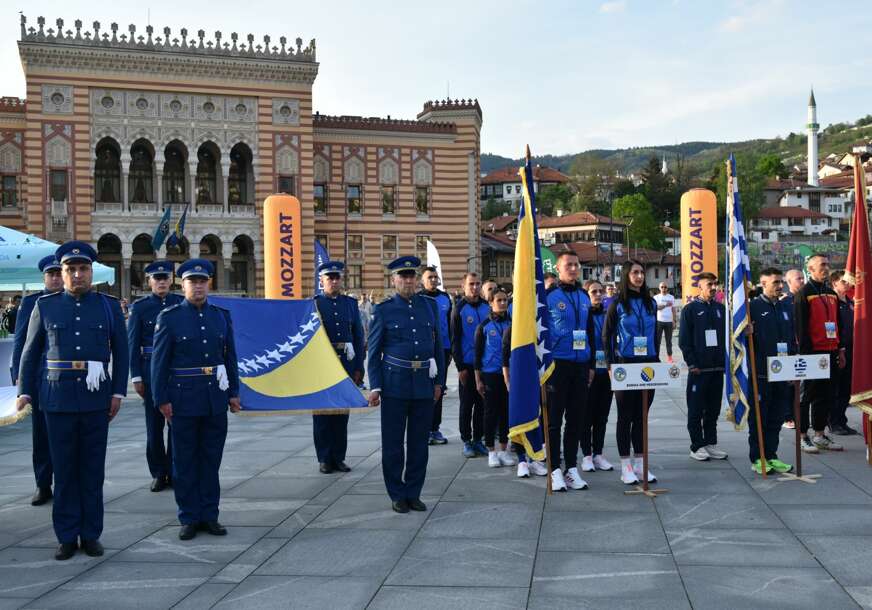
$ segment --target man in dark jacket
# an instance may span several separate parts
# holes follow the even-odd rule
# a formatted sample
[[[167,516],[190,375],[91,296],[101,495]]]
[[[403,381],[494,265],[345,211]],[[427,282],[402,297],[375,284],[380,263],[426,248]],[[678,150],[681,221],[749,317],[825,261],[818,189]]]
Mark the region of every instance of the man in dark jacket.
[[[845,355],[845,367],[838,371],[838,385],[836,393],[837,398],[830,413],[829,427],[832,434],[843,436],[858,434],[856,430],[847,425],[846,411],[850,403],[853,354],[854,301],[847,296],[848,285],[843,279],[844,272],[841,270],[831,272],[830,279],[831,284],[838,297],[838,314],[840,326],[840,339]]]
[[[679,345],[689,370],[686,395],[687,399],[687,427],[691,439],[690,458],[706,462],[709,458],[726,459],[727,453],[717,448],[717,423],[721,407],[724,380],[726,311],[724,305],[715,300],[717,277],[712,273],[705,272],[698,276],[700,295],[682,309],[679,337]]]

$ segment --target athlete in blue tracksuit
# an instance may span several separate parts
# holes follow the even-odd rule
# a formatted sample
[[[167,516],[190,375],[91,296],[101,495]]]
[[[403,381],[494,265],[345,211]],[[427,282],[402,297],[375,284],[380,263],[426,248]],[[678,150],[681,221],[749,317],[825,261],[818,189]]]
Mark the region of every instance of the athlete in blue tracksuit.
[[[480,324],[475,335],[475,373],[477,389],[484,399],[484,443],[488,450],[489,466],[496,467],[507,465],[514,465],[514,460],[507,451],[508,437],[508,392],[502,373],[502,344],[504,334],[510,323],[506,312],[508,300],[507,294],[502,289],[497,289],[490,294],[490,305],[492,309],[488,319]],[[495,448],[495,436],[498,436],[501,447],[498,453]]]
[[[580,431],[580,446],[584,455],[582,465],[583,471],[603,470],[608,471],[613,470],[612,464],[602,455],[606,430],[613,394],[603,345],[602,330],[605,322],[606,312],[602,303],[604,291],[603,284],[594,280],[588,287],[588,294],[592,302],[590,313],[594,328],[592,339],[594,354],[594,378],[588,390],[587,404],[589,413],[588,425]]]
[[[481,283],[477,274],[468,272],[464,279],[464,296],[455,305],[452,316],[452,356],[458,371],[460,408],[459,409],[459,424],[464,456],[487,455],[487,450],[482,442],[483,432],[483,400],[477,390],[474,377],[474,338],[477,327],[488,318],[490,311],[489,305],[480,298]]]
[[[700,295],[683,307],[679,334],[679,346],[689,370],[686,389],[687,411],[687,427],[690,437],[690,458],[705,462],[708,458],[725,459],[728,455],[717,447],[717,423],[721,408],[724,378],[724,366],[726,354],[725,335],[726,313],[724,305],[715,300],[717,277],[711,273],[702,273],[697,277]]]
[[[440,279],[436,267],[428,266],[423,269],[421,280],[423,287],[419,294],[435,299],[439,312],[439,323],[446,368],[450,365],[451,357],[451,326],[453,302],[449,294],[439,289]],[[429,439],[429,445],[442,445],[448,442],[446,438],[441,432],[443,393],[434,404],[433,422]]]
[[[60,291],[63,287],[60,263],[53,254],[40,259],[38,266],[43,274],[45,289],[24,297],[19,308],[15,328],[14,346],[11,365],[12,369],[11,382],[16,386],[19,375],[19,364],[28,331],[30,317],[38,299],[42,296]],[[52,496],[52,483],[53,473],[45,417],[39,405],[38,395],[32,398],[32,460],[37,488],[31,499],[31,505],[38,506],[45,504]],[[39,372],[40,379],[43,373]]]

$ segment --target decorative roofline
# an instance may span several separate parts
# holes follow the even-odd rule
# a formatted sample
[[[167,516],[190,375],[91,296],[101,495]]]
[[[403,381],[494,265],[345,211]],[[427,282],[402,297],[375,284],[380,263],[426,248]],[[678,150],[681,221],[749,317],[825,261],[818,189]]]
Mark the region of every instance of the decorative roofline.
[[[25,100],[15,97],[3,96],[5,97],[0,97],[0,113],[25,113],[26,104]]]
[[[477,99],[467,99],[455,100],[447,99],[443,100],[428,101],[424,104],[423,109],[417,116],[420,118],[424,115],[430,112],[444,111],[473,110],[477,113],[479,119],[482,120],[482,110]]]
[[[105,30],[101,33],[100,21],[93,21],[93,31],[82,32],[82,20],[74,21],[75,32],[69,29],[64,31],[64,19],[56,19],[57,31],[52,28],[45,29],[45,18],[40,15],[37,19],[38,29],[26,26],[26,17],[21,15],[21,42],[57,44],[87,47],[164,52],[203,56],[251,58],[293,62],[316,62],[316,44],[314,38],[304,49],[302,37],[296,39],[296,48],[287,46],[287,38],[283,36],[279,38],[280,47],[273,44],[270,36],[263,36],[263,44],[255,44],[255,37],[251,34],[247,35],[248,44],[237,44],[238,35],[235,31],[229,36],[232,42],[222,41],[223,35],[221,31],[215,31],[213,40],[204,41],[207,33],[202,29],[197,31],[197,39],[188,36],[187,28],[181,29],[178,37],[173,37],[170,27],[163,28],[164,36],[153,37],[154,28],[150,25],[145,28],[146,36],[136,36],[136,25],[128,25],[129,36],[123,33],[119,36],[117,22],[110,25],[111,34]]]
[[[313,127],[317,129],[355,129],[379,131],[391,131],[419,133],[457,134],[457,128],[455,124],[450,122],[425,122],[414,120],[406,120],[376,117],[368,117],[341,115],[342,116],[321,115],[317,111],[313,117]]]

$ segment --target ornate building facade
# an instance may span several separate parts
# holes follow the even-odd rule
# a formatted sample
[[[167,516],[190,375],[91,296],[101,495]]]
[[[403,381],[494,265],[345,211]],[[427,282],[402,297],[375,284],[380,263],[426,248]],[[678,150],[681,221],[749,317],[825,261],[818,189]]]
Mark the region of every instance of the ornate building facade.
[[[295,194],[303,204],[303,272],[311,291],[314,241],[323,241],[332,257],[347,260],[349,288],[379,292],[388,286],[382,262],[407,252],[423,255],[429,238],[440,251],[446,285],[457,285],[463,272],[479,263],[479,169],[481,109],[476,100],[427,102],[415,120],[321,115],[313,110],[312,87],[319,70],[314,42],[245,38],[215,32],[209,41],[202,29],[192,38],[187,30],[138,33],[133,24],[123,33],[114,22],[107,31],[98,21],[86,30],[78,19],[70,29],[59,18],[52,29],[41,16],[33,28],[22,16],[19,50],[27,86],[26,99],[0,98],[0,224],[58,241],[77,237],[96,245],[101,261],[116,268],[115,294],[134,295],[144,288],[143,267],[155,258],[150,239],[167,206],[173,223],[188,209],[183,242],[159,254],[178,260],[200,255],[216,263],[215,290],[226,293],[263,295],[262,203],[268,195],[279,192]]]

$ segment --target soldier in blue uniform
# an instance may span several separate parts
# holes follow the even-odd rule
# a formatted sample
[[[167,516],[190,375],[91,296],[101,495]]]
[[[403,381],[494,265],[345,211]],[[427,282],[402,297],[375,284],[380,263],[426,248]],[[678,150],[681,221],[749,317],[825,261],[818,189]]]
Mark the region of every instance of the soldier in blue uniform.
[[[357,386],[361,384],[363,376],[364,342],[363,326],[356,300],[341,293],[344,264],[338,261],[329,261],[317,267],[323,289],[323,294],[316,296],[314,300],[321,317],[324,328],[346,372]],[[313,415],[313,432],[320,473],[328,474],[334,471],[347,472],[351,470],[344,461],[347,447],[347,430],[349,415],[345,413]]]
[[[208,531],[211,535],[226,535],[227,531],[218,521],[220,489],[219,472],[227,431],[227,407],[234,413],[240,411],[238,366],[232,325],[229,311],[208,303],[209,282],[214,272],[212,264],[204,259],[190,259],[179,266],[185,300],[158,313],[155,329],[151,371],[153,401],[170,424],[173,452],[173,486],[181,526],[178,538],[186,541],[194,538],[198,530]]]
[[[38,268],[43,273],[45,289],[27,296],[22,300],[16,321],[12,365],[12,383],[16,386],[19,375],[19,364],[28,330],[30,317],[37,300],[42,296],[60,291],[64,287],[61,275],[61,266],[53,253],[41,259],[38,264]],[[45,418],[39,406],[38,396],[32,396],[32,459],[37,488],[31,499],[31,505],[38,506],[45,504],[52,496],[52,484],[53,472],[46,428]],[[40,371],[37,375],[40,380],[44,371]],[[44,366],[44,357],[40,363]]]
[[[432,298],[436,301],[439,311],[439,325],[442,341],[446,369],[449,365],[451,358],[451,332],[450,334],[453,301],[448,293],[439,289],[440,280],[436,266],[428,266],[423,269],[421,281],[423,287],[419,294]],[[429,438],[429,445],[440,445],[447,444],[447,439],[440,430],[444,392],[434,404],[433,421]]]
[[[102,556],[103,548],[99,540],[103,527],[103,486],[109,421],[114,418],[126,393],[128,366],[127,338],[122,311],[117,299],[91,290],[92,264],[98,254],[87,242],[71,241],[59,247],[55,255],[62,265],[63,291],[38,298],[30,319],[27,337],[20,363],[18,408],[23,409],[37,395],[45,417],[55,481],[53,512],[54,531],[60,544],[55,554],[57,560],[66,560],[73,556],[80,540],[82,549],[90,556]],[[107,373],[111,359],[111,378]],[[46,367],[41,366],[45,354]]]
[[[369,400],[371,407],[381,405],[382,457],[383,474],[393,510],[399,513],[427,510],[420,497],[425,477],[428,458],[428,439],[432,421],[433,403],[440,397],[445,379],[444,351],[438,321],[438,308],[431,298],[414,294],[420,260],[414,256],[399,257],[389,264],[396,295],[375,306],[368,336],[368,357],[367,366],[372,389]]]
[[[166,445],[164,441],[165,418],[155,406],[152,399],[151,380],[151,362],[155,325],[158,314],[168,307],[181,303],[184,299],[179,295],[170,292],[174,267],[171,261],[156,261],[146,266],[145,270],[152,293],[139,299],[132,304],[128,324],[128,340],[130,355],[130,367],[131,379],[137,393],[143,400],[147,432],[146,447],[147,464],[152,477],[151,492],[160,492],[171,484],[172,466],[172,434],[168,431]]]

